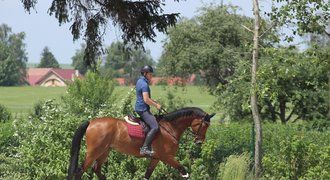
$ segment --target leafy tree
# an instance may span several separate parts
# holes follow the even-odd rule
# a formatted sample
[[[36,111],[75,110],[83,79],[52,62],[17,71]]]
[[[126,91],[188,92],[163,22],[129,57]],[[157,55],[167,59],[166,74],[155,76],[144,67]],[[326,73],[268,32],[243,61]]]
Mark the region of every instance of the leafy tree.
[[[115,77],[125,77],[128,81],[130,83],[134,83],[136,79],[140,74],[140,68],[145,65],[151,65],[155,64],[150,54],[150,50],[145,52],[142,48],[134,49],[133,47],[129,47],[133,49],[131,51],[127,51],[123,42],[115,42],[110,45],[111,46],[107,49],[108,53],[106,57],[106,61],[104,66],[104,70],[105,74],[112,75]]]
[[[163,14],[162,6],[164,5],[164,1],[137,1],[115,0],[111,0],[107,1],[103,0],[93,0],[89,1],[73,0],[53,0],[49,9],[49,15],[55,15],[60,24],[65,23],[72,22],[71,27],[71,31],[74,40],[78,39],[83,34],[86,44],[85,54],[84,59],[87,65],[96,68],[96,57],[99,56],[104,32],[110,20],[123,31],[122,37],[125,44],[129,42],[138,46],[142,46],[144,39],[153,41],[157,31],[162,32],[166,32],[167,28],[175,24],[177,20],[178,14]],[[30,12],[32,8],[36,7],[37,0],[21,0],[26,11]]]
[[[12,32],[11,28],[4,24],[0,25],[0,86],[7,86],[20,85],[25,83],[26,69],[27,55],[26,57],[25,45],[23,42],[25,35],[23,32],[16,34]]]
[[[38,67],[41,68],[58,68],[60,67],[59,64],[52,53],[50,51],[48,47],[45,47],[43,50],[42,54],[41,55],[40,65],[39,63]]]
[[[273,0],[274,2],[271,11],[266,13],[274,23],[274,25],[280,26],[288,26],[292,27],[293,34],[304,35],[307,33],[313,33],[320,34],[325,33],[328,37],[330,34],[329,29],[329,21],[330,15],[329,13],[330,9],[330,5],[328,0],[295,0],[291,1],[283,0]],[[292,40],[292,37],[286,36],[288,40]]]
[[[251,56],[249,52],[252,44],[252,40],[249,35],[242,26],[250,27],[253,19],[236,14],[237,7],[231,6],[209,6],[201,9],[200,15],[191,20],[185,19],[176,25],[176,27],[169,30],[168,38],[164,46],[164,50],[159,62],[158,67],[163,75],[168,75],[186,77],[192,74],[200,74],[206,82],[207,85],[213,89],[220,83],[223,85],[228,83],[228,79],[236,70],[237,62],[241,59],[248,60]],[[272,32],[268,32],[266,40],[261,44],[267,47],[276,37]]]
[[[82,44],[81,47],[81,49],[76,50],[75,55],[71,58],[72,60],[72,66],[79,71],[79,73],[84,75],[87,72],[88,68],[84,61],[84,50],[86,46],[87,45]]]
[[[327,111],[326,95],[327,89],[327,72],[330,67],[330,63],[320,55],[322,52],[312,49],[307,50],[306,52],[300,53],[294,50],[286,49],[266,49],[266,55],[261,60],[263,61],[258,74],[260,82],[260,97],[262,97],[261,102],[264,104],[260,107],[267,109],[266,114],[270,115],[271,119],[275,120],[275,117],[279,117],[282,123],[286,123],[294,117],[294,119],[304,119],[325,118]],[[330,53],[327,53],[329,58]]]

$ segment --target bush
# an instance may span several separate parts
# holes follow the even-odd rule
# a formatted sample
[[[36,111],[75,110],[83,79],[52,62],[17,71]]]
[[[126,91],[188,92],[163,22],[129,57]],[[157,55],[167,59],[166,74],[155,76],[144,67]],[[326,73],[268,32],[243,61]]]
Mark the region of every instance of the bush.
[[[96,117],[97,113],[106,106],[107,108],[111,108],[115,101],[115,97],[113,94],[114,86],[113,82],[103,77],[97,73],[87,72],[85,79],[76,79],[73,83],[69,85],[67,91],[68,95],[62,97],[62,99],[72,113],[79,116],[88,116],[89,118]]]
[[[11,114],[8,109],[4,106],[0,104],[0,122],[5,122],[10,120],[11,118]]]
[[[263,161],[264,171],[264,175],[267,179],[271,177],[277,179],[283,178],[286,179],[330,179],[330,173],[329,171],[330,167],[330,149],[329,132],[323,132],[300,130],[299,131],[298,126],[288,126],[273,125],[268,127],[265,135],[264,144],[264,156]]]
[[[15,121],[14,124],[16,127],[16,133],[18,136],[20,143],[20,147],[19,145],[17,156],[20,160],[21,169],[17,170],[22,174],[26,174],[33,179],[64,179],[66,175],[66,170],[68,166],[71,142],[72,136],[76,128],[83,120],[72,116],[65,112],[65,109],[60,104],[56,103],[52,100],[48,100],[43,104],[40,116],[32,116],[28,119],[24,119],[19,121]]]

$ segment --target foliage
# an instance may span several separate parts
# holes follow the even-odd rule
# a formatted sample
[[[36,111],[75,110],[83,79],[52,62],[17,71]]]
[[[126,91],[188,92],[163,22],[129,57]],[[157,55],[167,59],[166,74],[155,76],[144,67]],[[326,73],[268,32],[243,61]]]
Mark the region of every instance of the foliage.
[[[9,121],[11,118],[11,113],[9,111],[5,106],[0,104],[0,123],[3,122]]]
[[[41,56],[40,65],[39,63],[38,68],[58,68],[60,67],[59,64],[52,53],[50,51],[48,47],[45,47],[42,52]]]
[[[22,32],[16,34],[12,32],[11,28],[5,24],[1,24],[0,27],[0,86],[8,86],[21,85],[25,83],[26,69],[27,56],[25,50],[25,45],[23,42],[26,35]]]
[[[250,47],[252,43],[250,36],[242,26],[251,27],[253,19],[236,14],[237,7],[229,6],[214,6],[204,7],[201,11],[200,15],[190,20],[184,19],[173,28],[169,30],[168,38],[164,46],[164,51],[159,62],[158,67],[164,75],[187,77],[193,74],[201,75],[209,87],[216,87],[219,83],[224,84],[228,83],[228,79],[236,70],[237,61],[244,59],[250,59]],[[267,46],[275,37],[270,30],[265,36],[265,40],[260,45]]]
[[[298,126],[273,126],[269,125],[265,133],[266,133],[264,141],[264,157],[263,161],[264,169],[264,175],[267,179],[271,177],[277,179],[281,178],[286,179],[328,179],[330,176],[328,169],[330,168],[329,164],[330,156],[330,142],[328,137],[329,135],[329,131],[323,133],[315,131],[306,131]]]
[[[75,55],[71,58],[72,60],[72,65],[75,69],[79,71],[79,73],[84,75],[87,72],[88,68],[84,61],[84,50],[86,46],[85,44],[82,44],[80,49],[76,50]]]
[[[114,103],[115,99],[115,95],[113,94],[114,88],[113,83],[109,80],[101,76],[97,73],[95,73],[88,71],[84,79],[76,79],[73,83],[68,86],[67,91],[67,95],[62,97],[63,100],[73,114],[81,116],[95,117],[99,111],[105,107],[111,108]]]
[[[240,155],[230,155],[226,160],[226,162],[222,163],[219,167],[220,175],[218,175],[219,178],[223,180],[230,180],[234,179],[239,180],[245,180],[250,173],[249,174],[250,164],[250,158],[248,153],[244,153]]]
[[[105,29],[108,27],[109,19],[123,31],[122,38],[125,44],[130,42],[136,45],[143,45],[144,39],[154,41],[156,35],[155,31],[163,32],[167,31],[168,26],[173,26],[177,20],[178,14],[164,14],[162,7],[165,3],[162,1],[126,1],[122,0],[118,1],[101,1],[95,0],[86,2],[74,0],[67,0],[61,1],[53,0],[48,12],[49,15],[53,15],[57,18],[59,23],[65,23],[72,22],[71,27],[71,31],[74,40],[78,39],[83,34],[86,42],[86,46],[84,60],[87,65],[96,67],[96,58],[99,54],[102,43],[102,39]],[[26,11],[30,12],[36,5],[37,1],[35,0],[21,0]]]
[[[276,3],[273,4],[271,12],[268,12],[267,14],[273,22],[279,26],[287,25],[288,27],[294,23],[293,34],[303,35],[306,33],[315,33],[319,34],[326,33],[329,35],[329,33],[327,29],[329,25],[329,20],[330,16],[329,14],[330,6],[328,0],[317,0],[319,1],[311,0],[304,0],[300,1],[294,0],[295,1],[276,0],[272,0]],[[292,37],[287,36],[287,40],[292,40]]]
[[[263,108],[269,109],[264,113],[268,112],[273,120],[277,114],[283,123],[289,121],[292,115],[296,115],[296,119],[302,119],[325,118],[328,109],[327,104],[327,98],[326,94],[328,89],[328,84],[327,73],[330,68],[330,64],[325,57],[320,56],[318,50],[310,49],[303,53],[299,53],[293,50],[287,49],[275,49],[267,48],[264,57],[263,55],[261,66],[258,75],[260,82],[260,90],[259,92],[264,101]],[[290,113],[286,112],[290,109]],[[289,108],[286,106],[292,106]]]
[[[162,86],[164,87],[163,90],[166,91],[166,95],[164,98],[160,98],[159,101],[162,106],[162,108],[167,109],[165,110],[169,112],[177,110],[186,106],[186,104],[191,103],[191,99],[190,101],[186,99],[176,95],[179,90],[178,87],[175,86],[174,88],[170,89],[166,89],[166,86]],[[184,93],[187,93],[186,89],[182,89],[180,90]]]
[[[0,152],[0,179],[61,179],[65,178],[69,157],[69,149],[73,133],[79,124],[86,119],[69,113],[68,109],[65,105],[51,100],[41,103],[40,119],[32,115],[29,119],[14,120],[14,126],[9,123],[5,126],[0,127],[5,133],[1,132],[0,141],[5,143]],[[329,167],[329,132],[318,132],[308,129],[306,125],[301,126],[296,124],[285,125],[265,123],[264,128],[264,143],[263,150],[265,155],[264,162],[264,178],[268,179],[309,178],[314,179],[318,177],[326,179],[329,177],[328,171]],[[237,155],[250,151],[251,142],[251,123],[220,124],[216,121],[212,121],[205,143],[201,146],[196,146],[193,142],[193,136],[185,132],[180,142],[180,148],[177,154],[178,159],[187,169],[191,175],[191,179],[219,179],[228,172],[229,165],[221,166],[232,161],[228,157],[232,155]],[[103,170],[107,178],[112,179],[122,178],[127,179],[138,179],[143,176],[148,165],[148,160],[132,157],[115,152],[111,152]],[[160,162],[152,176],[162,179],[179,179],[179,173],[175,169],[161,163]],[[121,111],[128,108],[121,102],[129,102],[132,95],[128,94],[127,98],[113,107],[117,111],[106,114],[117,117],[122,116]],[[85,146],[83,146],[79,163],[84,158]],[[84,178],[91,178],[96,175],[89,173]],[[246,166],[246,154],[244,162],[238,163]],[[102,115],[100,111],[97,116]]]
[[[302,119],[309,120],[317,118],[325,118],[327,111],[327,72],[330,67],[329,61],[326,61],[330,54],[324,49],[319,49],[311,48],[304,52],[300,53],[293,49],[279,48],[264,48],[260,60],[260,67],[257,75],[259,82],[257,90],[259,95],[261,115],[265,118],[275,121],[279,118],[283,124],[291,120]],[[228,84],[224,85],[219,85],[213,93],[219,96],[216,105],[226,113],[229,119],[242,119],[250,117],[249,102],[249,88],[250,78],[246,75],[251,70],[248,62],[243,60],[238,62],[236,73],[230,79]]]
[[[83,120],[69,115],[61,105],[51,100],[47,100],[42,106],[43,110],[40,119],[32,117],[28,119],[24,119],[19,121],[15,121],[16,133],[18,136],[20,145],[18,149],[17,148],[18,154],[17,155],[20,160],[20,167],[18,172],[24,174],[28,174],[29,177],[35,179],[55,178],[65,179],[68,164],[70,144],[73,133],[75,129]]]
[[[145,52],[142,48],[137,49],[133,49],[133,46],[128,48],[132,48],[132,50],[128,51],[125,47],[124,43],[120,42],[114,42],[108,47],[107,52],[106,61],[104,65],[103,72],[101,72],[107,76],[105,77],[123,77],[127,80],[128,84],[134,84],[140,74],[140,68],[144,66],[145,65],[149,65],[153,66],[154,62],[150,54],[150,50]]]

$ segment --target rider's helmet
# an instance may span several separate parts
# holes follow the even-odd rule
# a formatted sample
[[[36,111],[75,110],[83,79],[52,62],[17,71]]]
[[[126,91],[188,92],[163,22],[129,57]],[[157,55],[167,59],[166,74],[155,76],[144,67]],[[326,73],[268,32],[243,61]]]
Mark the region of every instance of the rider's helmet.
[[[142,67],[140,72],[141,72],[142,75],[144,75],[144,73],[148,72],[149,73],[153,73],[153,68],[151,67],[152,66],[146,65]]]

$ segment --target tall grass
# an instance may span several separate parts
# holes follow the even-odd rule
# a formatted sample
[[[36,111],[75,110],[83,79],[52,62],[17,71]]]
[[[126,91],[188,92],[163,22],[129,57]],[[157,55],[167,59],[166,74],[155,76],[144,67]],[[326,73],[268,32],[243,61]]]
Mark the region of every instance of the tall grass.
[[[221,180],[243,180],[252,178],[252,176],[249,170],[250,164],[251,162],[249,158],[249,154],[248,153],[244,153],[240,155],[232,155],[227,158],[225,162],[220,165],[219,169],[219,173],[218,178],[219,176]]]

